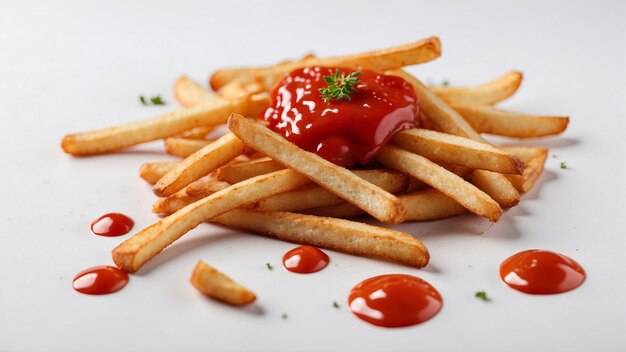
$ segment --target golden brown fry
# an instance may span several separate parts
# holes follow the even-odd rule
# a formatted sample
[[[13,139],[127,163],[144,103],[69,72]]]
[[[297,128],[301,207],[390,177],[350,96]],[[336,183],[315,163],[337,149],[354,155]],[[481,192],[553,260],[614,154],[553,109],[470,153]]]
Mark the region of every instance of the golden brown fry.
[[[169,154],[175,156],[186,158],[193,154],[204,147],[214,142],[216,140],[206,139],[193,139],[176,137],[165,138],[164,143],[165,151]]]
[[[202,127],[197,127],[190,130],[184,132],[176,136],[183,138],[194,139],[205,139],[207,135],[213,131],[214,130],[216,126],[200,126]]]
[[[448,134],[422,129],[411,129],[397,133],[393,139],[394,144],[399,146],[404,149],[428,158],[434,161],[463,166],[470,168],[486,170],[510,174],[520,174],[522,171],[522,162],[518,159],[503,151],[488,144],[479,142],[466,138]]]
[[[453,199],[435,189],[428,189],[398,196],[407,209],[406,220],[420,221],[429,220],[438,220],[467,213],[467,209]]]
[[[214,180],[205,180],[201,179],[191,184],[170,196],[163,198],[159,198],[153,205],[152,212],[159,214],[171,214],[183,208],[188,205],[208,196],[227,187],[231,184]]]
[[[530,115],[508,111],[486,106],[467,106],[453,105],[452,107],[467,120],[474,129],[479,132],[503,136],[519,138],[533,138],[549,136],[561,133],[567,128],[569,121],[569,117]]]
[[[201,103],[208,103],[218,98],[215,94],[209,91],[196,82],[184,75],[181,75],[176,81],[173,88],[175,99],[184,107],[190,107],[195,106]]]
[[[228,124],[230,130],[248,145],[286,166],[305,175],[318,184],[349,202],[358,206],[380,221],[388,223],[402,222],[405,210],[397,197],[360,178],[348,170],[338,166],[314,154],[303,150],[267,128],[234,113],[230,118]]]
[[[113,260],[118,267],[129,272],[135,272],[148,261],[176,240],[201,223],[209,220],[216,216],[244,205],[252,203],[276,194],[298,188],[310,182],[306,177],[291,170],[283,170],[273,173],[256,177],[228,187],[187,206],[182,209],[137,233],[116,247],[112,253]]]
[[[173,169],[179,162],[152,162],[150,163],[144,163],[140,168],[140,177],[149,183],[153,185],[164,175],[169,171]]]
[[[521,84],[524,75],[518,71],[510,71],[492,81],[488,82],[472,87],[429,87],[431,91],[438,95],[443,100],[449,104],[476,105],[492,105],[505,99],[513,95],[517,90]]]
[[[285,168],[282,164],[266,157],[257,159],[246,162],[234,164],[230,164],[220,167],[216,172],[216,176],[219,180],[233,184],[237,183],[249,178],[268,173],[284,169]]]
[[[548,154],[548,149],[539,147],[505,146],[507,147],[502,147],[502,149],[518,157],[524,161],[524,169],[522,175],[506,175],[509,180],[516,188],[519,192],[526,193],[530,191],[543,170]]]
[[[193,271],[190,281],[193,286],[201,292],[213,298],[232,305],[239,306],[251,303],[257,299],[254,293],[237,283],[227,276],[203,261],[199,260]]]
[[[440,127],[443,132],[469,138],[475,141],[486,143],[486,141],[454,110],[416,78],[400,69],[389,73],[402,77],[414,86],[416,92],[420,97],[420,110],[431,120]],[[510,182],[501,174],[484,170],[476,170],[473,175],[478,175],[475,179],[475,185],[485,192],[492,198],[498,202],[502,208],[509,208],[515,205],[519,202],[520,198],[519,194]]]
[[[429,258],[428,250],[420,241],[405,233],[393,230],[340,219],[319,217],[285,212],[267,212],[238,209],[216,217],[214,221],[229,226],[245,229],[274,237],[286,241],[313,245],[340,251],[350,254],[384,259],[416,267],[423,267],[427,265]]]
[[[363,210],[357,207],[352,204],[344,202],[340,204],[334,205],[315,208],[305,209],[298,212],[300,213],[324,217],[346,219],[354,217],[365,214]]]
[[[220,70],[214,73],[210,80],[211,87],[216,91],[230,82],[236,81],[244,84],[256,82],[260,84],[263,90],[270,90],[278,80],[293,70],[307,66],[317,66],[359,68],[368,69],[381,72],[386,70],[395,69],[410,65],[418,64],[430,61],[441,55],[441,45],[438,37],[431,37],[404,45],[347,56],[326,58],[313,58],[298,62],[293,62],[271,67],[252,69],[230,69]]]
[[[429,160],[419,155],[388,145],[382,149],[377,158],[380,162],[389,167],[399,171],[407,173],[414,177],[419,179],[453,199],[469,210],[478,215],[486,218],[494,222],[498,220],[502,213],[502,209],[491,197],[462,178]]]
[[[100,130],[67,135],[62,139],[62,146],[65,152],[79,156],[101,154],[115,151],[138,144],[172,136],[193,128],[208,125],[212,126],[225,123],[230,113],[234,111],[255,116],[262,112],[267,106],[267,101],[259,103],[248,97],[238,99],[217,99],[208,104],[169,113],[157,117],[124,124]]]
[[[343,199],[319,186],[315,186],[282,193],[257,202],[253,208],[258,210],[271,211],[297,211],[310,208],[314,208],[339,204],[343,202]],[[404,175],[400,173],[381,170],[355,170],[354,173],[365,180],[391,193],[403,191],[407,186],[408,182],[408,178]]]
[[[162,197],[171,195],[180,190],[191,183],[208,174],[219,167],[227,163],[244,152],[244,143],[230,132],[214,142],[207,145],[185,159],[169,172],[154,185],[153,190],[155,194]]]

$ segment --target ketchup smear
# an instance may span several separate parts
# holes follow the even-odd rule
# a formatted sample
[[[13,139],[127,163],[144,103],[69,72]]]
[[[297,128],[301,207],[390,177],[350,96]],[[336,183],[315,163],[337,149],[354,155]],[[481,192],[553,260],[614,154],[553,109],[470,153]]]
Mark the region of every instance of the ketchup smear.
[[[283,257],[283,266],[288,270],[296,273],[305,274],[317,272],[325,268],[328,264],[330,260],[327,254],[317,248],[312,246],[305,245],[293,249],[287,252]]]
[[[337,68],[333,67],[308,67],[292,71],[275,86],[270,95],[270,106],[266,111],[264,117],[270,128],[291,142],[308,151],[316,153],[325,159],[341,166],[348,167],[357,163],[366,164],[392,137],[396,132],[417,126],[418,99],[412,86],[400,77],[385,75],[363,69],[350,101],[325,101],[319,92],[319,88],[327,88],[328,84],[323,80],[323,76],[330,76]],[[354,70],[339,67],[338,69],[347,76]]]
[[[350,293],[348,301],[351,311],[359,318],[374,325],[384,327],[401,327],[419,324],[432,318],[439,312],[443,304],[442,299],[438,291],[427,282],[417,277],[399,274],[379,276],[367,279],[355,286]]]
[[[575,289],[583,283],[586,277],[585,271],[577,262],[570,258],[561,254],[545,250],[540,250],[534,249],[520,252],[508,258],[501,263],[500,268],[500,275],[502,279],[507,285],[516,290],[529,294],[554,294],[566,292]]]
[[[124,271],[118,268],[110,266],[97,266],[83,271],[76,275],[72,285],[75,290],[81,293],[93,295],[100,295],[113,293],[123,288],[128,283],[128,274]]]
[[[91,227],[92,232],[97,235],[111,237],[120,236],[128,233],[132,228],[134,224],[134,221],[126,215],[119,213],[109,213],[100,217],[92,222]]]

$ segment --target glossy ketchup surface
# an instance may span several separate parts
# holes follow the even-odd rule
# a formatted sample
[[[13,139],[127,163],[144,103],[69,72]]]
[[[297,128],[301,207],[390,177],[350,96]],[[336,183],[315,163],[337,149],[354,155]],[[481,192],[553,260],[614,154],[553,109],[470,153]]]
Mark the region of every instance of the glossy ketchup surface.
[[[443,303],[439,292],[427,282],[414,276],[397,274],[379,276],[364,280],[352,289],[348,301],[351,311],[361,319],[378,326],[387,327],[402,327],[418,324],[433,318],[440,310]]]
[[[317,272],[325,268],[328,264],[330,260],[327,254],[317,248],[312,246],[305,245],[293,249],[287,252],[283,257],[283,266],[288,270],[296,273],[305,274]]]
[[[91,227],[92,232],[97,235],[110,237],[119,236],[126,234],[131,230],[134,224],[134,221],[126,215],[119,213],[108,213],[100,217],[92,222]]]
[[[372,71],[362,70],[354,93],[350,97],[350,101],[325,101],[318,90],[329,86],[322,78],[335,72],[336,68],[322,67],[308,67],[293,71],[274,87],[270,96],[270,107],[265,111],[264,119],[269,123],[268,127],[303,149],[313,152],[338,165],[347,167],[358,163],[365,164],[383,147],[397,131],[417,126],[418,100],[413,88],[409,83],[399,77],[380,74]],[[338,68],[346,76],[355,71],[350,69]]]
[[[76,275],[72,285],[75,290],[81,293],[93,295],[100,295],[113,293],[123,288],[128,283],[128,276],[127,272],[115,267],[109,266],[97,266],[83,271]]]
[[[519,291],[529,294],[554,294],[566,292],[575,289],[583,283],[586,277],[584,269],[577,262],[570,258],[561,254],[550,251],[533,249],[520,252],[508,258],[501,263],[500,268],[500,275],[503,281],[509,286]]]

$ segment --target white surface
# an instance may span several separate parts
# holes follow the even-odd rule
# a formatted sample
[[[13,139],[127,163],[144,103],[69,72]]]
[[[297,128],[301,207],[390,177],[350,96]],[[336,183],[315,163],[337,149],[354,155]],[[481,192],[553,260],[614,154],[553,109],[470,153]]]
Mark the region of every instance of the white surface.
[[[624,159],[626,9],[623,1],[499,2],[358,2],[337,4],[333,1],[253,3],[219,1],[214,3],[99,2],[11,3],[0,2],[0,101],[2,201],[0,211],[0,350],[57,350],[68,351],[109,350],[256,350],[279,351],[312,350],[377,351],[383,350],[476,351],[623,351],[625,347],[625,175]],[[105,212],[120,211],[133,217],[139,230],[158,219],[149,212],[154,198],[148,186],[136,176],[142,162],[172,159],[162,154],[160,142],[121,154],[79,159],[64,156],[58,145],[63,134],[151,116],[176,108],[170,89],[172,81],[182,72],[204,82],[214,68],[231,65],[263,64],[299,56],[312,50],[321,55],[350,53],[404,43],[433,34],[441,36],[444,50],[443,58],[412,70],[435,83],[448,78],[455,85],[479,83],[511,69],[523,70],[526,78],[519,93],[503,106],[532,113],[571,114],[572,121],[568,132],[558,138],[528,142],[552,148],[546,171],[537,187],[490,229],[488,222],[468,216],[446,221],[395,226],[423,240],[433,256],[429,268],[420,270],[328,251],[333,262],[325,271],[306,277],[283,271],[279,258],[294,245],[204,224],[152,261],[119,294],[97,297],[78,294],[71,289],[71,278],[83,268],[110,263],[110,250],[125,238],[102,238],[89,234],[89,222]],[[390,330],[373,327],[352,316],[345,304],[350,288],[363,279],[383,273],[407,273],[423,277],[443,294],[445,308],[431,321],[414,327]],[[528,296],[503,286],[497,274],[499,263],[509,255],[528,248],[545,248],[569,255],[584,266],[589,277],[581,288],[561,296]],[[259,302],[247,309],[234,309],[201,297],[187,282],[193,266],[201,257],[257,292]],[[163,94],[168,107],[143,107],[136,101],[139,94]],[[487,304],[473,297],[476,290],[486,290],[493,300]],[[567,161],[569,170],[559,169],[560,161]],[[276,266],[272,272],[265,268],[266,261]],[[334,299],[341,303],[341,309],[331,307]]]

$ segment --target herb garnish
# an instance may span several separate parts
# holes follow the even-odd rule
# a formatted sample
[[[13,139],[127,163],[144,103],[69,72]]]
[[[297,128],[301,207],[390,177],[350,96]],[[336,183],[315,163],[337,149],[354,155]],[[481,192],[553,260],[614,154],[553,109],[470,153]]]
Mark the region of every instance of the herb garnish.
[[[338,309],[339,307],[340,309],[340,306],[337,301],[333,301],[333,307]]]
[[[564,161],[560,163],[560,168],[562,169],[566,169],[568,168],[567,164],[568,163]]]
[[[351,100],[350,96],[356,91],[355,85],[359,82],[360,71],[353,72],[346,76],[345,73],[339,71],[339,69],[336,69],[335,73],[323,77],[324,81],[329,84],[327,88],[321,88],[318,90],[324,100],[328,102],[335,100],[336,101],[344,100],[349,101]]]
[[[285,320],[289,317],[288,316],[286,313],[283,313],[281,316],[282,319]]]
[[[442,86],[444,87],[448,87],[450,84],[451,83],[447,80],[445,80],[442,82]]]
[[[267,269],[271,271],[272,269],[273,271],[273,267],[269,262],[267,263],[266,264]]]
[[[487,293],[484,291],[477,291],[474,296],[484,301],[488,301],[491,300],[487,297]]]
[[[139,98],[140,102],[144,105],[150,105],[151,102],[151,104],[154,105],[165,105],[165,103],[160,96],[155,96],[148,99],[145,98],[142,94]],[[150,103],[149,104],[148,100],[150,101]]]

